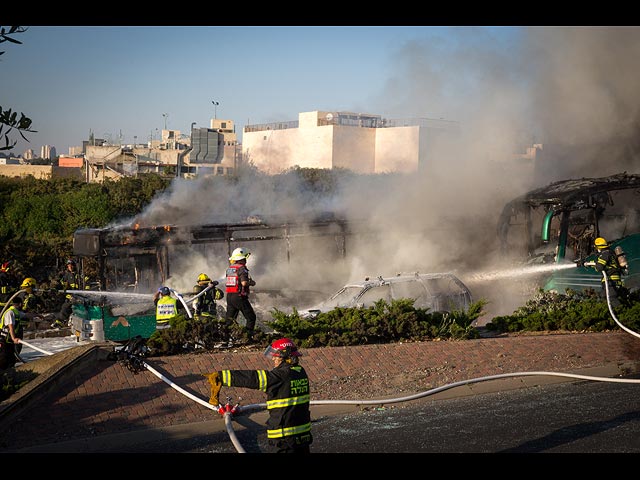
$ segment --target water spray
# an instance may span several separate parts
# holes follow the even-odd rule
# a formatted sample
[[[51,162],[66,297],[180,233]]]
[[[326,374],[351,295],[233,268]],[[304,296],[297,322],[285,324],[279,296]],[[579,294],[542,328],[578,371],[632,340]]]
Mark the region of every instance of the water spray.
[[[497,270],[490,272],[472,274],[468,277],[470,281],[493,281],[505,278],[519,277],[544,273],[573,268],[574,270],[576,266],[575,263],[569,263],[557,264],[549,264],[533,266],[527,266],[509,269]]]
[[[152,301],[153,295],[151,294],[143,294],[124,292],[116,292],[118,291],[110,292],[101,291],[81,290],[66,290],[62,292],[80,297],[90,298],[98,300],[102,299],[112,301],[110,302],[129,303],[144,303]]]

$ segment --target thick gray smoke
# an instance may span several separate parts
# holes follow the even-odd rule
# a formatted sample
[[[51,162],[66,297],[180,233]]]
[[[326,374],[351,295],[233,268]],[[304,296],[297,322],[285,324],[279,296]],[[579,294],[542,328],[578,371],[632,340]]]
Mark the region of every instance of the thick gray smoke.
[[[259,287],[319,290],[329,292],[348,281],[401,272],[430,272],[454,271],[464,282],[480,269],[496,270],[502,261],[497,252],[496,224],[504,203],[529,190],[566,178],[606,176],[624,171],[640,172],[638,122],[640,96],[637,92],[640,28],[531,27],[510,38],[506,49],[503,35],[493,38],[490,30],[460,28],[454,43],[450,36],[400,46],[390,65],[389,81],[381,89],[380,98],[365,106],[354,106],[354,111],[373,113],[392,112],[391,118],[424,117],[457,121],[461,127],[458,137],[436,150],[423,172],[407,175],[346,176],[331,199],[307,192],[296,175],[270,177],[249,175],[223,185],[204,179],[178,181],[142,215],[146,223],[200,224],[234,222],[253,216],[280,215],[296,219],[309,219],[318,212],[328,211],[343,214],[372,233],[347,239],[346,258],[337,259],[332,238],[296,240],[288,263],[285,247],[274,242],[254,242],[249,263]],[[226,253],[206,254],[193,252],[174,266],[173,288],[189,288],[201,270],[216,278],[222,275],[227,264]],[[509,280],[488,285],[471,285],[474,298],[489,298],[489,312],[504,315],[523,303],[520,282]],[[543,147],[534,165],[528,165],[515,157],[536,143]]]

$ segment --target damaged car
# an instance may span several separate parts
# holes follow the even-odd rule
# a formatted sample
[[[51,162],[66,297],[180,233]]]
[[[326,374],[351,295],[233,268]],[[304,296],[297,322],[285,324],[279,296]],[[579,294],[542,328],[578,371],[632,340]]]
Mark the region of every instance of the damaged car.
[[[415,308],[427,309],[431,312],[437,312],[466,311],[473,302],[471,293],[465,284],[452,273],[437,273],[421,274],[416,272],[412,274],[398,274],[394,276],[386,277],[380,276],[374,279],[367,277],[364,281],[346,284],[328,299],[310,308],[299,311],[300,316],[313,318],[319,314],[340,307],[345,308],[372,307],[378,300],[383,300],[389,303],[393,300],[406,299],[413,299]]]

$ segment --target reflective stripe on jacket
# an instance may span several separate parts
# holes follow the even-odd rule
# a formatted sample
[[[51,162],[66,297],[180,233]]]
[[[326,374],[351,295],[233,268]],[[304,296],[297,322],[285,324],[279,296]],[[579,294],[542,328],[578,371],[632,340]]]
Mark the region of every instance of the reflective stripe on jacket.
[[[596,261],[595,267],[598,272],[605,272],[609,280],[617,284],[622,284],[621,272],[621,268],[616,257],[609,248],[601,251]],[[604,275],[601,281],[604,282]]]
[[[267,395],[267,408],[269,415],[267,422],[267,435],[269,439],[306,435],[310,438],[311,425],[309,405],[310,401],[310,387],[308,377],[303,367],[284,362],[272,370],[221,370],[220,375],[223,385],[229,387],[243,387],[264,391]]]
[[[10,310],[14,315],[14,334],[19,338],[21,338],[21,322],[20,322],[22,315],[20,311],[14,306],[10,306],[5,312],[0,319],[0,340],[5,341],[9,343],[13,343],[13,342],[9,333],[9,325],[4,325],[5,316]]]
[[[161,324],[169,324],[170,319],[174,318],[177,314],[177,300],[169,295],[161,297],[158,301],[156,307],[156,323]]]

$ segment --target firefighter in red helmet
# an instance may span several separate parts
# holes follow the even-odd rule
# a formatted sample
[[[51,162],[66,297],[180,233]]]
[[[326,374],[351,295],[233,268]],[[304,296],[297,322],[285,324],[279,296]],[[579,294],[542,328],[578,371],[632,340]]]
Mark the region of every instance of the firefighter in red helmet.
[[[242,387],[264,391],[267,396],[267,408],[269,415],[267,422],[267,433],[268,443],[277,453],[309,453],[312,441],[310,411],[310,388],[309,379],[305,370],[299,363],[300,352],[295,344],[287,337],[275,341],[265,349],[264,355],[271,358],[275,367],[271,370],[223,370],[204,375],[211,385],[211,394],[209,402],[214,405],[219,405],[218,395],[221,387]]]
[[[18,290],[17,285],[17,280],[11,267],[10,261],[5,261],[0,266],[0,306],[4,306],[14,293]]]

